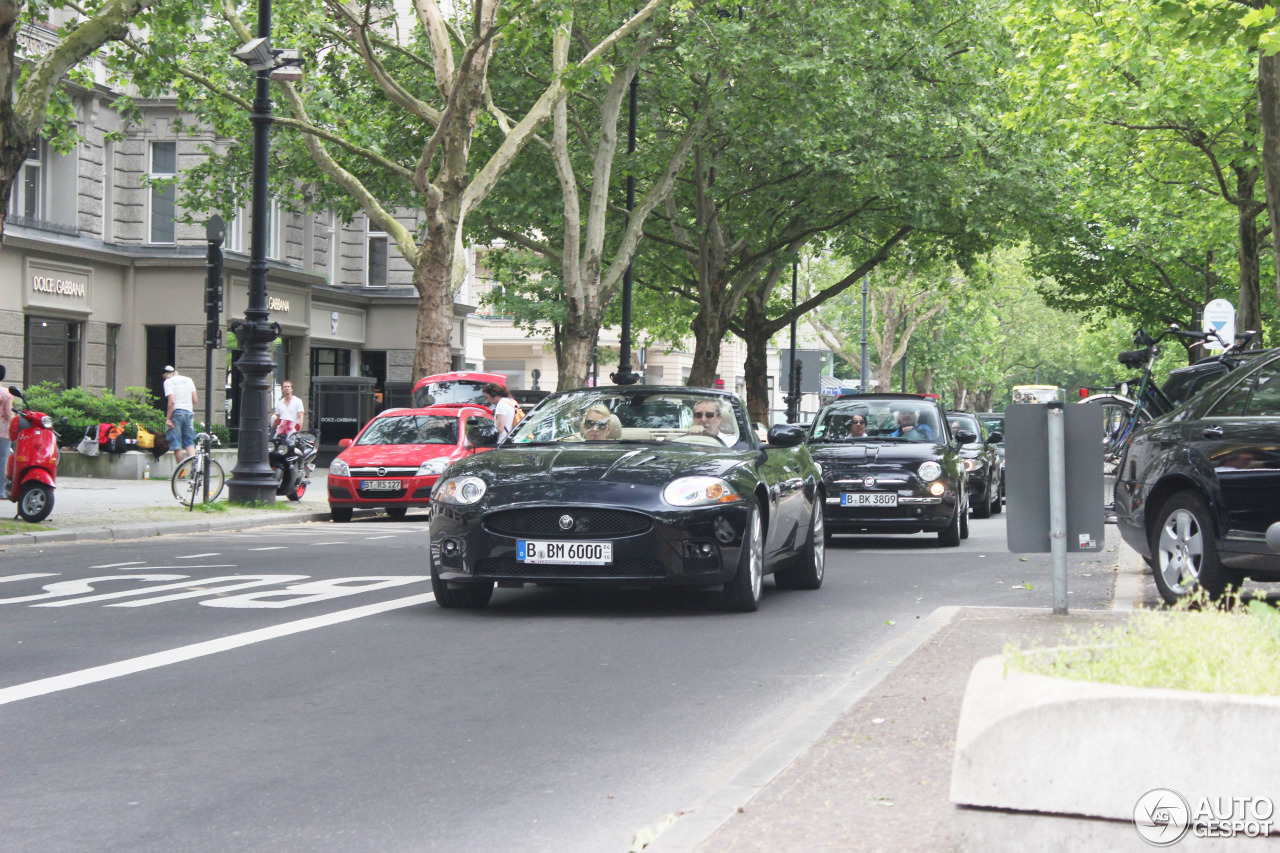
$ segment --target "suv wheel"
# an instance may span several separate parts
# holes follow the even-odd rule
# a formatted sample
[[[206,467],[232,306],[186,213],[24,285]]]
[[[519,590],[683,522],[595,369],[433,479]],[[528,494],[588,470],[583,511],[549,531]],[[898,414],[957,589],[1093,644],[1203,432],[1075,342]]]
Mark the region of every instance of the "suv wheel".
[[[1185,491],[1175,494],[1161,507],[1150,535],[1150,544],[1153,556],[1153,573],[1156,584],[1165,602],[1172,604],[1201,588],[1213,599],[1219,599],[1231,578],[1218,557],[1212,520],[1207,506],[1198,493]]]

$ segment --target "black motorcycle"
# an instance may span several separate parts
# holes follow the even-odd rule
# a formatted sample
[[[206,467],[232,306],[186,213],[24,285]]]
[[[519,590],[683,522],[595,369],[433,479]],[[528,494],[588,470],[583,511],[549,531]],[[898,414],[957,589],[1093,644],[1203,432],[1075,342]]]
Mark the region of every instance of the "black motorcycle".
[[[273,437],[269,453],[269,462],[277,480],[277,494],[295,502],[301,500],[310,481],[318,451],[318,430],[314,429]]]

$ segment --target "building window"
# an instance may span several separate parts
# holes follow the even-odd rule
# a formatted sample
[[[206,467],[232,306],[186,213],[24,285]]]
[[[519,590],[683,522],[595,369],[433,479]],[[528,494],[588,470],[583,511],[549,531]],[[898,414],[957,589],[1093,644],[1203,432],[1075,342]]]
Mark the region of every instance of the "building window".
[[[339,224],[335,212],[331,211],[329,213],[327,247],[327,271],[328,281],[331,286],[338,285],[338,258],[340,250],[340,237]]]
[[[29,386],[48,381],[65,389],[79,386],[80,380],[81,324],[73,321],[27,316],[26,321],[24,377],[25,384]]]
[[[120,325],[108,325],[106,329],[106,348],[105,355],[106,389],[113,393],[117,393],[118,342],[120,329]]]
[[[245,253],[245,245],[243,224],[246,218],[238,213],[226,224],[226,233],[224,243],[224,250],[239,253]]]
[[[42,159],[43,143],[38,140],[30,149],[14,183],[11,199],[10,214],[23,217],[29,220],[38,220],[43,218],[44,208],[43,199],[45,186],[44,175],[44,165]]]
[[[176,326],[146,326],[145,375],[146,386],[152,397],[152,404],[162,411],[167,408],[167,403],[163,390],[164,375],[163,368],[168,365],[174,365],[176,360]]]
[[[367,242],[367,254],[366,287],[386,287],[388,283],[388,238],[385,232],[378,231],[371,221],[368,225]]]
[[[315,347],[311,348],[311,377],[342,377],[351,375],[352,354],[350,349]]]
[[[150,195],[149,225],[150,244],[173,244],[175,240],[175,212],[176,184],[168,182],[161,185],[152,185]],[[151,142],[150,177],[154,180],[169,180],[177,175],[176,142]]]
[[[272,199],[268,211],[267,246],[266,257],[278,260],[282,257],[283,231],[283,224],[280,206],[278,201]]]

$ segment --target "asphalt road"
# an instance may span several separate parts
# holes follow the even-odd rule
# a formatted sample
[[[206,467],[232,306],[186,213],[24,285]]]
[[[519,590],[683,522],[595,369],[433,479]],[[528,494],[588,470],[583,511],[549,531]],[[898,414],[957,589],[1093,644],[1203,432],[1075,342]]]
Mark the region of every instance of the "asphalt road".
[[[829,551],[826,583],[816,592],[780,591],[767,582],[761,611],[743,616],[711,612],[700,598],[670,593],[551,589],[499,590],[484,612],[443,611],[429,598],[423,521],[312,524],[105,544],[23,548],[0,556],[0,851],[626,851],[634,834],[716,790],[914,621],[947,604],[1051,607],[1048,555],[1016,556],[1004,548],[1004,516],[971,523],[973,534],[959,549],[939,549],[933,536],[837,538]],[[1104,608],[1110,601],[1114,553],[1071,559],[1071,607]]]

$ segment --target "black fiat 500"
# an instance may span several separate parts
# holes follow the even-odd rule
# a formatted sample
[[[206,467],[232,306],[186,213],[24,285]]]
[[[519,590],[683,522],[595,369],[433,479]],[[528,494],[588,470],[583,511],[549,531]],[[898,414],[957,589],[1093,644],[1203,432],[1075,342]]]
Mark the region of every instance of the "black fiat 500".
[[[977,416],[973,413],[950,411],[947,416],[952,435],[966,432],[975,435],[975,440],[961,445],[961,454],[967,475],[969,504],[974,518],[984,519],[1001,512],[1003,507],[1004,477],[1003,458],[998,449],[998,443],[1004,437],[998,432],[989,434]]]
[[[732,395],[683,387],[626,386],[578,390],[549,396],[493,451],[455,462],[433,490],[430,530],[430,570],[437,603],[444,607],[484,607],[497,586],[597,584],[631,587],[674,586],[709,591],[724,610],[753,611],[758,607],[763,576],[772,572],[778,587],[816,589],[822,584],[825,558],[821,482],[799,426],[775,426],[762,446],[740,401]],[[494,441],[492,431],[481,425],[472,442]]]
[[[813,458],[821,467],[825,489],[826,523],[829,533],[913,533],[936,530],[941,546],[957,546],[968,534],[967,479],[960,446],[978,439],[972,432],[951,433],[943,410],[935,399],[921,395],[901,394],[844,395],[820,411],[810,428],[808,441]]]
[[[1124,539],[1150,563],[1161,596],[1170,604],[1200,588],[1212,596],[1220,595],[1228,584],[1237,588],[1246,577],[1268,582],[1280,581],[1280,556],[1267,549],[1266,528],[1280,520],[1280,351],[1272,350],[1253,357],[1248,365],[1226,374],[1175,410],[1148,423],[1133,439],[1120,464],[1115,491],[1116,520]]]

